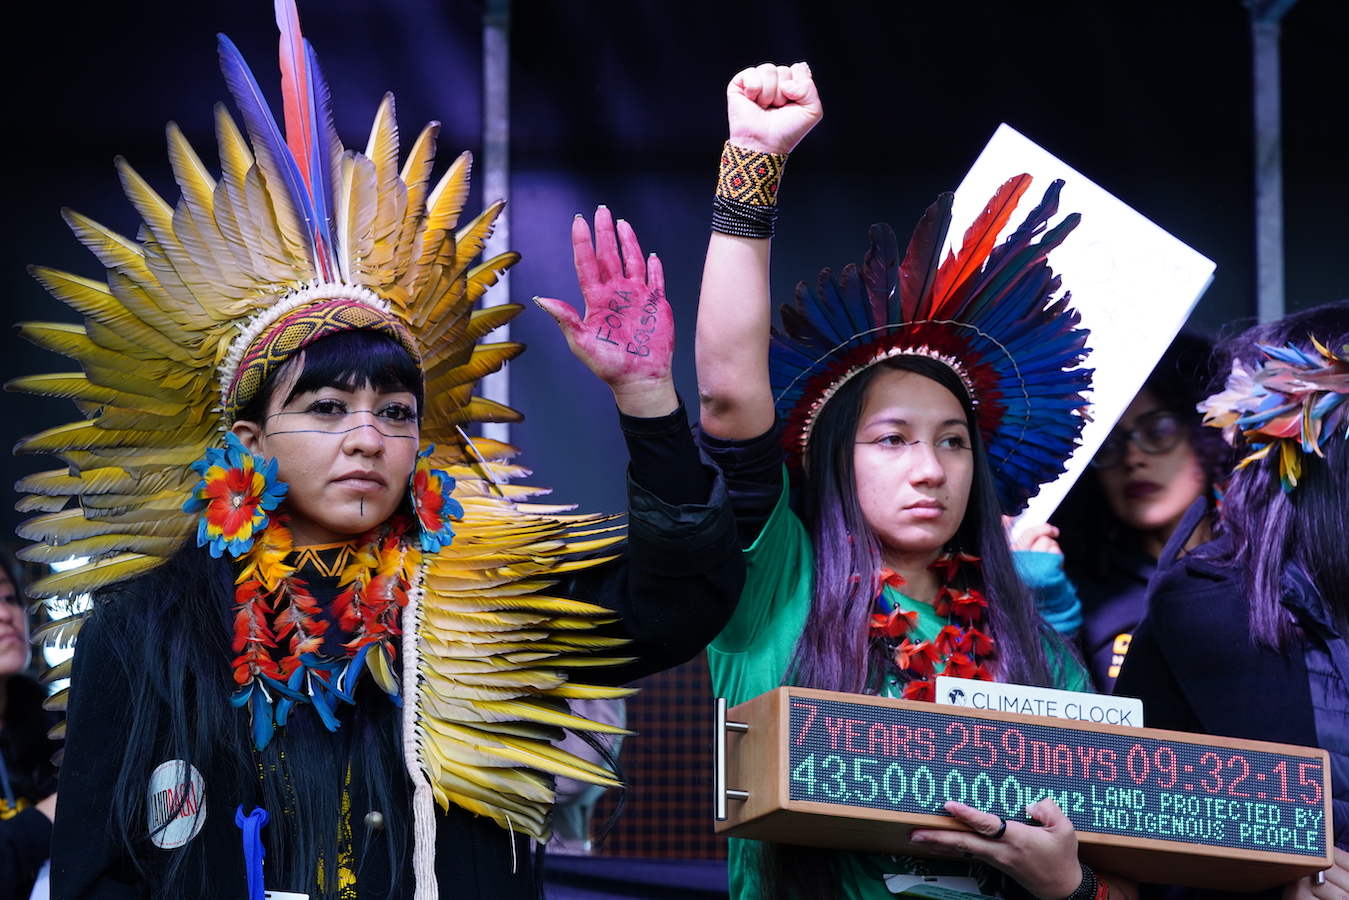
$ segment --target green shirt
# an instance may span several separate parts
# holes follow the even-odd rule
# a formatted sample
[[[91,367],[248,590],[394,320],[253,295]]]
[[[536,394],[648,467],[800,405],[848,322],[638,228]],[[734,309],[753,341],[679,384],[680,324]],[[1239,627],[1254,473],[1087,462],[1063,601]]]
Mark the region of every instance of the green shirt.
[[[707,649],[714,692],[733,706],[780,687],[810,610],[813,584],[813,551],[807,531],[789,506],[786,488],[756,542],[745,551],[746,584],[733,618]],[[892,897],[882,877],[888,873],[956,874],[975,877],[983,884],[990,882],[988,870],[982,866],[869,853],[839,852],[842,897],[852,900],[885,900]],[[729,841],[730,896],[736,900],[758,900],[760,893],[754,878],[753,842],[734,838]],[[938,616],[931,605],[915,601],[886,585],[887,596],[904,612],[918,612],[918,625],[912,633],[914,642],[933,639],[948,620]],[[1090,678],[1077,662],[1056,652],[1050,663],[1063,674],[1061,686],[1067,690],[1090,691]]]

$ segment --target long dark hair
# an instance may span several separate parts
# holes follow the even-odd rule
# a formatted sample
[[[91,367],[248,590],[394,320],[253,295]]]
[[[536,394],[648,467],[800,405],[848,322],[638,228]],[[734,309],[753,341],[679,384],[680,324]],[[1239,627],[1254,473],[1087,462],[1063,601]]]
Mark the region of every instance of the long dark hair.
[[[1184,422],[1188,439],[1206,479],[1207,497],[1211,511],[1216,500],[1214,489],[1225,482],[1233,463],[1232,451],[1218,430],[1204,426],[1196,405],[1212,392],[1217,374],[1211,340],[1197,332],[1181,331],[1163,354],[1143,385],[1163,408]],[[1060,528],[1059,542],[1070,570],[1101,579],[1109,578],[1112,555],[1128,545],[1140,545],[1140,534],[1113,514],[1095,472],[1087,472],[1076,483],[1050,521]]]
[[[1281,603],[1287,569],[1296,566],[1312,581],[1341,634],[1349,624],[1349,553],[1345,553],[1345,535],[1349,530],[1349,447],[1342,429],[1323,431],[1320,444],[1325,458],[1299,451],[1302,470],[1296,488],[1286,494],[1281,487],[1279,453],[1272,453],[1233,472],[1225,494],[1221,529],[1231,536],[1231,558],[1240,570],[1249,603],[1252,635],[1259,644],[1284,651],[1294,640],[1293,622]],[[1349,299],[1305,310],[1246,331],[1219,347],[1224,372],[1237,360],[1250,372],[1265,359],[1256,344],[1283,346],[1290,343],[1314,354],[1311,337],[1338,351],[1349,341]],[[1237,448],[1243,455],[1251,449],[1241,438]]]
[[[99,593],[89,628],[115,652],[130,689],[126,702],[130,731],[112,804],[114,828],[125,850],[156,896],[206,896],[213,878],[204,841],[190,841],[179,849],[151,854],[145,827],[149,772],[166,759],[182,759],[201,772],[228,772],[232,784],[252,785],[272,820],[263,831],[269,883],[313,895],[320,864],[326,873],[319,897],[336,897],[343,792],[363,788],[373,807],[384,812],[383,850],[391,872],[390,897],[396,893],[406,860],[409,837],[407,777],[402,765],[400,715],[386,697],[365,678],[358,688],[356,705],[340,709],[341,728],[329,734],[309,707],[297,706],[264,752],[253,750],[247,710],[235,710],[228,701],[236,688],[230,669],[235,568],[229,559],[215,559],[190,541],[163,565],[135,580]],[[372,332],[346,332],[319,340],[305,349],[304,367],[288,398],[329,385],[350,389],[368,384],[380,390],[410,390],[422,403],[421,374],[417,365],[395,341]],[[284,369],[275,373],[241,412],[239,419],[260,421]]]
[[[812,608],[794,655],[794,664],[787,677],[792,685],[861,693],[877,690],[878,657],[885,649],[867,635],[882,557],[880,542],[866,522],[857,495],[853,459],[856,430],[868,387],[883,370],[911,371],[937,382],[959,399],[969,424],[974,461],[974,476],[968,506],[951,547],[980,556],[982,564],[969,585],[981,589],[989,603],[989,633],[997,642],[996,673],[1006,680],[1049,687],[1054,681],[1042,644],[1039,620],[1030,594],[1015,573],[996,498],[992,475],[972,406],[957,375],[943,363],[920,356],[899,356],[878,364],[850,380],[820,412],[808,449],[808,473],[803,485],[803,518],[813,542],[815,567]]]
[[[815,569],[812,606],[784,683],[844,692],[875,692],[889,662],[884,644],[867,636],[882,558],[880,542],[865,520],[857,494],[853,461],[857,427],[869,385],[882,370],[910,371],[937,382],[959,399],[969,427],[974,461],[974,476],[968,506],[951,547],[980,556],[983,565],[969,575],[969,586],[982,590],[989,604],[988,629],[997,646],[993,667],[1001,680],[1040,686],[1055,686],[1062,674],[1051,662],[1045,648],[1056,646],[1058,662],[1074,658],[1070,649],[1039,619],[1030,593],[1015,572],[996,497],[992,473],[972,405],[961,381],[946,364],[921,356],[898,356],[871,367],[845,384],[823,408],[813,430],[807,454],[807,476],[802,486],[803,519],[813,541]],[[758,867],[765,897],[835,898],[838,888],[834,851],[783,845],[760,845]]]

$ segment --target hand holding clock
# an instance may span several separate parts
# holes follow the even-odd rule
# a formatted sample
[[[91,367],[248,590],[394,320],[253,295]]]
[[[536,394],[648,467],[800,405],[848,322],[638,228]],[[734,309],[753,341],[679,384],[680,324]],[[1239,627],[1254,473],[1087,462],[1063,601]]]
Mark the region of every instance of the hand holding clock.
[[[1307,876],[1290,883],[1284,887],[1282,900],[1349,900],[1349,854],[1337,847],[1334,850],[1334,863],[1332,867],[1323,871],[1321,883],[1316,883],[1315,876]]]
[[[1065,900],[1073,895],[1083,880],[1083,872],[1077,858],[1077,838],[1072,823],[1053,799],[1044,798],[1028,806],[1025,813],[1039,825],[1018,821],[1005,821],[1000,817],[954,801],[947,802],[943,808],[953,817],[971,828],[972,832],[935,829],[916,829],[910,836],[911,843],[922,845],[936,856],[979,859],[1005,872],[1040,900]],[[1136,893],[1133,883],[1113,875],[1108,878],[1112,900],[1134,900]],[[1317,900],[1332,900],[1327,896]],[[1335,900],[1349,900],[1339,896]]]

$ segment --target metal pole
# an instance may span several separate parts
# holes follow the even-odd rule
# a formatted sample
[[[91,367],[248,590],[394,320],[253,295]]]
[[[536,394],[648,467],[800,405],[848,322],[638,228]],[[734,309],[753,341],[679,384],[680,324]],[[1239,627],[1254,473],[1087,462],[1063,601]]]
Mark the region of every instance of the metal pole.
[[[509,200],[510,100],[509,93],[511,0],[488,0],[483,22],[483,196],[486,204],[501,199]],[[508,365],[498,372],[486,376],[482,381],[482,396],[505,405],[510,403],[510,370]],[[496,220],[494,233],[485,243],[482,256],[485,260],[510,249],[509,205]],[[510,303],[510,276],[508,271],[484,297],[485,307]],[[483,423],[483,437],[509,443],[510,426],[504,423]],[[510,325],[506,323],[485,337],[488,342],[510,341]]]
[[[1297,0],[1246,0],[1252,23],[1255,160],[1255,229],[1257,314],[1261,323],[1277,319],[1284,314],[1285,296],[1282,183],[1280,83],[1280,20]]]

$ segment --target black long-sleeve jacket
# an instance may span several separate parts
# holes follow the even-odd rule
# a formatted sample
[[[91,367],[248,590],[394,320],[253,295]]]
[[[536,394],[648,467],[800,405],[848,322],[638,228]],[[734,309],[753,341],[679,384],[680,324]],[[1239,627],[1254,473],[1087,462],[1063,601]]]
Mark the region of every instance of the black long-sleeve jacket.
[[[573,574],[554,591],[615,610],[620,620],[608,629],[633,641],[623,652],[637,660],[620,668],[586,670],[587,680],[619,684],[685,661],[701,650],[729,620],[743,584],[743,562],[720,474],[700,461],[683,411],[655,421],[621,417],[630,452],[628,541],[621,559]],[[130,725],[118,704],[128,685],[124,662],[95,617],[82,633],[76,659],[53,854],[53,898],[140,898],[154,895],[123,850],[112,825],[111,799]],[[438,814],[436,865],[441,897],[510,900],[537,896],[528,840],[509,835],[493,821],[452,806],[448,814]],[[256,778],[240,777],[233,763],[225,759],[203,774],[207,815],[202,831],[192,840],[203,841],[210,878],[204,896],[230,900],[245,897],[244,863],[234,809],[256,803]],[[391,865],[381,840],[370,840],[362,824],[372,803],[363,783],[363,753],[352,751],[350,783],[352,835],[359,898],[387,896]],[[405,860],[395,897],[411,897],[413,882]],[[410,808],[405,785],[397,785],[393,802]],[[371,696],[370,702],[388,703],[382,696]],[[98,615],[117,616],[109,607]],[[151,867],[163,862],[149,857]]]

